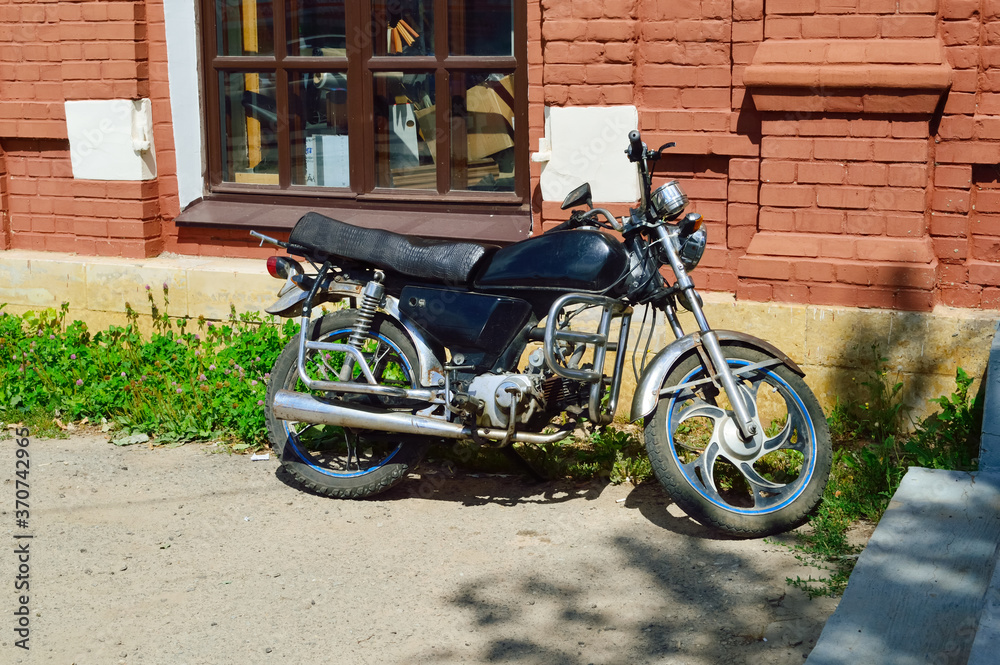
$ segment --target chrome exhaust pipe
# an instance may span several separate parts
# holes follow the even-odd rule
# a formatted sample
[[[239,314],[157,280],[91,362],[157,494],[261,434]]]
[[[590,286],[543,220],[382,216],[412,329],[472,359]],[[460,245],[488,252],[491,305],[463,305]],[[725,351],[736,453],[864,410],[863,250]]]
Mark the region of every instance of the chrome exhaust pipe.
[[[474,439],[473,428],[435,418],[359,405],[348,407],[321,401],[311,395],[280,389],[274,396],[272,411],[276,418],[290,421],[326,424],[338,426],[453,439]],[[541,434],[515,431],[512,441],[536,444],[554,443],[569,435],[571,429],[564,429],[551,434]],[[481,439],[499,440],[507,436],[507,430],[488,428],[477,428],[474,435]]]

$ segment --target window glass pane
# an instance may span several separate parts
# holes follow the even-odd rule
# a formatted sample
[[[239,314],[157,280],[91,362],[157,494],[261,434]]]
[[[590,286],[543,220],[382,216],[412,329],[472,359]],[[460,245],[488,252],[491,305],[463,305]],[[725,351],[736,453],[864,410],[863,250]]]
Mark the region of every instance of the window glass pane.
[[[256,184],[278,184],[277,111],[275,101],[275,78],[273,73],[222,72],[220,76],[220,99],[223,181]]]
[[[270,0],[216,0],[216,34],[219,55],[228,56],[255,55],[274,55],[272,5]]]
[[[457,55],[509,56],[514,55],[513,42],[513,0],[449,0],[449,37],[450,53]]]
[[[344,0],[298,0],[291,3],[289,11],[288,54],[294,56],[313,56],[346,57],[346,33]]]
[[[514,147],[514,110],[515,106],[513,76],[508,74],[490,73],[453,74],[452,81],[453,116],[452,127],[452,189],[504,192],[514,191],[515,152]]]
[[[434,55],[434,23],[433,8],[434,0],[372,0],[375,55]]]
[[[436,189],[435,146],[435,100],[434,75],[422,73],[385,72],[373,76],[376,165],[376,185],[382,187]]]
[[[346,72],[290,72],[290,95],[291,113],[289,119],[292,148],[292,184],[331,187],[350,187],[350,168],[348,143],[347,90]]]

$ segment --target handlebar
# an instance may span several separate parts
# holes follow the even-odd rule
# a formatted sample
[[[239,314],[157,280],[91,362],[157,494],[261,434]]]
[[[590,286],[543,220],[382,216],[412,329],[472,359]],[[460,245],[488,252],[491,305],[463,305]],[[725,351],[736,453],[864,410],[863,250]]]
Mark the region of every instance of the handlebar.
[[[648,162],[656,163],[664,150],[676,146],[673,142],[665,143],[656,150],[648,150],[639,130],[631,130],[628,134],[629,146],[625,152],[630,162],[636,164],[641,178],[641,204],[639,209],[632,212],[641,212],[650,222],[655,221],[649,214],[649,209],[652,184],[652,167]],[[570,219],[549,230],[554,231],[570,230],[584,225],[596,216],[601,215],[608,221],[607,225],[601,222],[594,222],[601,226],[609,226],[611,229],[621,232],[625,229],[607,210],[596,208],[584,213],[574,212]],[[591,205],[589,186],[584,186],[570,193],[562,204],[564,209],[582,202]]]
[[[600,208],[596,208],[584,213],[576,212],[566,221],[549,230],[548,232],[553,232],[572,229],[584,226],[593,218],[598,215],[602,215],[608,222],[612,229],[621,232],[624,228],[607,209]]]
[[[641,136],[639,130],[633,130],[629,132],[628,137],[630,144],[628,151],[627,151],[629,160],[634,163],[644,159],[646,155],[645,146],[641,140]]]
[[[628,133],[629,148],[625,151],[630,162],[636,163],[642,183],[642,194],[641,210],[648,210],[649,202],[652,186],[652,166],[647,165],[647,160],[654,162],[659,160],[664,150],[675,146],[674,142],[666,143],[656,150],[647,150],[645,145],[641,140],[641,133],[637,130],[633,130]]]
[[[596,208],[589,211],[580,218],[585,221],[599,214],[604,216],[607,220],[612,229],[620,232],[623,228],[608,210],[601,208]]]

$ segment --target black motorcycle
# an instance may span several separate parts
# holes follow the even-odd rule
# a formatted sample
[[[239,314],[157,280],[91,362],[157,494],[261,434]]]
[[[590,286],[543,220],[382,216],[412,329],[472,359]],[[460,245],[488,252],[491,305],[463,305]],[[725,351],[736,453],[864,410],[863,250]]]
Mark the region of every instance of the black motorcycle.
[[[738,332],[711,329],[689,274],[704,254],[707,234],[699,214],[685,212],[688,200],[675,180],[652,191],[651,166],[672,143],[650,151],[633,130],[626,153],[639,170],[643,201],[620,221],[603,208],[593,208],[589,184],[567,195],[562,209],[585,207],[553,230],[508,246],[421,239],[349,225],[312,212],[299,219],[287,243],[253,234],[307,260],[312,271],[289,257],[270,257],[269,273],[287,280],[269,314],[301,318],[301,335],[284,349],[272,369],[265,407],[271,442],[284,467],[304,486],[332,497],[361,498],[384,491],[404,478],[434,440],[467,440],[490,446],[554,443],[568,436],[582,417],[602,426],[616,413],[634,307],[662,313],[676,338],[647,362],[651,327],[643,354],[631,354],[637,378],[630,418],[644,421],[646,445],[654,473],[680,508],[705,525],[745,538],[785,531],[802,523],[821,499],[831,467],[830,437],[824,414],[795,362],[766,341]],[[699,330],[685,335],[678,317],[678,304],[693,313]],[[323,303],[343,301],[348,305],[314,320],[312,311]]]

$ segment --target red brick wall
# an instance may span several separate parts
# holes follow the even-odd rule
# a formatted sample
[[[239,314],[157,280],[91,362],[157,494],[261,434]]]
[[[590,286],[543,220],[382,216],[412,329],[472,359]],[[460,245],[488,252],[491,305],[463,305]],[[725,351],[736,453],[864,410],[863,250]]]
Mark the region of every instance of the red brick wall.
[[[1000,206],[998,199],[996,166],[1000,161],[1000,3],[962,0],[940,0],[941,35],[949,60],[956,73],[938,129],[935,149],[934,192],[929,231],[939,263],[938,278],[941,303],[961,307],[1000,308]]]
[[[161,251],[159,181],[133,182],[73,180],[63,103],[68,100],[149,98],[150,86],[145,3],[123,0],[99,2],[15,1],[0,4],[0,145],[7,161],[5,214],[9,216],[10,247],[17,248],[135,257],[151,256]],[[157,137],[157,156],[162,173],[171,167],[161,160],[161,140]]]
[[[737,292],[737,298],[925,310],[938,304],[998,308],[1000,276],[1000,202],[992,165],[1000,162],[1000,29],[1000,2],[958,0],[768,0],[745,0],[726,2],[689,0],[677,2],[541,2],[537,7],[543,23],[539,43],[532,46],[535,79],[533,133],[541,135],[541,104],[619,104],[627,63],[632,64],[631,102],[639,107],[641,128],[650,145],[673,139],[678,145],[665,175],[680,179],[700,212],[710,219],[710,246],[696,276],[706,288]],[[935,109],[941,91],[885,89],[839,95],[821,85],[816,89],[752,91],[766,110],[760,111],[743,84],[743,76],[762,41],[836,40],[836,51],[819,65],[830,67],[865,40],[896,43],[903,59],[871,57],[887,65],[921,65],[929,43],[943,45],[953,72],[950,92]],[[545,227],[565,218],[566,213],[536,197],[535,211]],[[785,105],[767,106],[767,96],[786,96]]]
[[[745,250],[756,226],[759,121],[744,94],[741,74],[762,34],[762,1],[682,0],[667,3],[636,0],[566,2],[559,0],[529,2],[529,16],[540,16],[540,33],[529,32],[530,89],[532,146],[543,133],[543,106],[636,105],[639,109],[640,128],[647,145],[658,146],[671,140],[677,144],[657,168],[653,188],[673,179],[680,180],[693,205],[708,220],[709,246],[699,272],[701,285],[714,290],[735,291],[737,259]],[[568,218],[557,202],[542,202],[537,194],[533,199],[538,231],[546,229]],[[535,165],[532,174],[532,190],[537,192],[542,167]],[[628,205],[608,205],[613,214],[626,214]]]
[[[768,17],[765,23],[765,38],[819,39],[826,38],[879,38],[892,39],[936,36],[938,27],[936,16],[939,0],[768,0],[766,6]]]
[[[6,166],[6,155],[1,145],[0,148],[0,250],[10,249],[11,236],[9,216],[9,198],[7,188],[8,176]]]
[[[996,18],[1000,3],[947,1],[886,2],[841,1],[825,4],[769,3],[764,35],[771,39],[822,38],[879,38],[884,45],[896,39],[929,38],[943,46],[952,71],[952,85],[941,105],[932,111],[890,115],[865,108],[863,113],[793,115],[763,114],[761,206],[758,237],[740,263],[740,288],[754,299],[784,299],[777,291],[789,284],[799,287],[797,300],[826,304],[927,309],[938,303],[962,307],[997,307],[997,272],[992,269],[1000,256],[991,234],[1000,234],[987,209],[993,203],[989,192],[977,206],[980,193],[992,187],[992,181],[975,177],[1000,160],[1000,111],[992,67],[999,46]],[[903,97],[896,97],[886,108],[905,108]]]
[[[70,163],[68,141],[56,139],[19,139],[4,139],[8,174],[10,227],[12,231],[12,247],[17,248],[99,255],[140,257],[150,255],[147,245],[159,235],[157,188],[156,181],[118,182],[73,179]]]
[[[903,116],[859,117],[834,114],[793,120],[768,119],[774,114],[766,114],[763,123],[759,231],[739,264],[740,293],[757,300],[789,300],[868,307],[927,309],[934,303],[929,294],[934,285],[933,251],[926,236],[925,210],[929,167],[926,122]]]
[[[645,140],[652,145],[676,141],[654,184],[678,178],[709,225],[710,245],[695,276],[702,287],[731,292],[744,299],[920,309],[940,304],[1000,309],[1000,194],[995,167],[1000,161],[1000,0],[768,0],[735,0],[528,0],[528,133],[533,150],[544,133],[544,106],[636,105]],[[161,251],[228,256],[259,255],[242,231],[177,227],[172,221],[179,211],[170,110],[162,0],[130,1],[6,0],[0,10],[0,247],[148,257]],[[829,90],[747,89],[743,80],[763,44],[836,40],[837,53],[816,65],[837,75],[835,60],[866,40],[897,44],[920,39],[941,43],[951,70],[951,86],[936,108],[939,91],[882,89],[866,94],[831,94]],[[159,177],[146,183],[73,180],[62,105],[66,100],[150,97]],[[540,165],[532,164],[532,207],[539,232],[567,217],[555,202],[542,202],[539,189]],[[910,64],[918,64],[927,41],[914,45]]]

